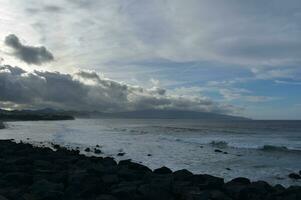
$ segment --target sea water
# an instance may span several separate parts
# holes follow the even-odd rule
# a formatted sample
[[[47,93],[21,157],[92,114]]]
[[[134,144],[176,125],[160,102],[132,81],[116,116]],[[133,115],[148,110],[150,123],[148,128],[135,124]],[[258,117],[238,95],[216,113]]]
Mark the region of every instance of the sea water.
[[[195,173],[205,173],[223,177],[227,180],[241,176],[256,180],[264,180],[272,184],[281,184],[285,186],[294,185],[301,185],[301,181],[288,179],[288,174],[293,172],[298,173],[301,168],[301,121],[209,121],[203,120],[131,119],[78,119],[70,121],[45,121],[23,122],[6,122],[7,129],[0,130],[0,139],[11,139],[20,140],[38,145],[41,143],[46,144],[54,143],[74,148],[79,147],[82,151],[87,147],[94,147],[98,144],[103,152],[102,156],[113,156],[116,160],[129,159],[146,165],[153,169],[163,166],[167,166],[173,170],[187,169]],[[125,156],[116,156],[120,152],[124,152]],[[217,148],[223,152],[216,152]],[[85,153],[92,156],[92,153]]]

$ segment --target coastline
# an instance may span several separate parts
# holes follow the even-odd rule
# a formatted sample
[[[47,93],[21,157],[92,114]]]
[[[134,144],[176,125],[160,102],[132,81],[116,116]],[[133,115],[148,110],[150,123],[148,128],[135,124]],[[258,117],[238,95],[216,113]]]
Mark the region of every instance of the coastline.
[[[54,152],[51,148],[39,147],[35,147],[30,144],[16,143],[11,140],[0,140],[0,195],[0,199],[88,199],[106,200],[123,199],[218,199],[301,199],[301,186],[292,186],[285,188],[280,185],[273,186],[263,181],[252,182],[245,178],[240,177],[226,183],[222,178],[204,174],[194,174],[184,169],[173,172],[169,169],[165,167],[160,168],[152,171],[146,166],[126,160],[119,161],[118,164],[113,158],[107,157],[89,157],[79,154],[79,150],[71,150],[57,145],[53,145]]]

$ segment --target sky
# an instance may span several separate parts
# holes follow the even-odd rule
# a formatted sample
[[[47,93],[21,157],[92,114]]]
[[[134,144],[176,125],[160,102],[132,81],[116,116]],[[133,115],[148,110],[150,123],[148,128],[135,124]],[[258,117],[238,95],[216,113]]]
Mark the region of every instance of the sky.
[[[109,0],[0,0],[0,108],[13,109],[53,107],[58,109],[95,110],[109,112],[150,109],[170,109],[202,111],[243,116],[255,119],[301,119],[301,0],[254,0],[250,1],[232,0]]]

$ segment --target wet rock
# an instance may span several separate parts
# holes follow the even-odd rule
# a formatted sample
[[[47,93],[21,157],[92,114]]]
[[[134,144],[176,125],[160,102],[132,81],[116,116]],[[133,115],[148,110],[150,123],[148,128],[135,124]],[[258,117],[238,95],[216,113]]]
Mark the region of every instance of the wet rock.
[[[193,175],[192,179],[195,184],[199,186],[200,189],[221,189],[224,184],[224,179],[222,178],[217,177],[205,174],[203,175]]]
[[[276,193],[283,193],[281,192],[285,191],[285,187],[281,186],[283,185],[278,184],[273,187],[273,188]]]
[[[101,154],[102,153],[100,149],[96,149],[95,147],[94,152],[96,154]]]
[[[292,173],[288,175],[289,178],[294,179],[296,180],[301,179],[301,176],[299,174],[295,173]]]
[[[106,175],[105,174],[102,178],[103,183],[110,185],[116,183],[120,182],[119,181],[118,175],[110,174]]]
[[[173,176],[175,180],[180,180],[182,181],[189,180],[193,175],[191,172],[185,169],[181,170],[180,170],[173,172]]]
[[[152,156],[152,154],[147,154],[147,156]]]
[[[269,193],[271,193],[273,190],[273,188],[267,183],[263,181],[257,181],[248,185],[239,192],[238,197],[240,199],[265,199]]]
[[[251,184],[251,181],[249,179],[242,177],[237,177],[239,178],[235,178],[233,179],[227,183],[225,184],[228,185],[247,185]]]
[[[50,182],[46,180],[39,180],[32,185],[30,189],[32,195],[33,194],[36,198],[37,199],[61,199],[61,198],[63,195],[63,191],[64,187],[63,184],[59,184]]]
[[[0,200],[9,200],[7,198],[1,195],[0,196]]]
[[[223,192],[219,190],[211,190],[210,193],[210,199],[219,200],[230,200],[233,198],[231,198],[226,194]]]
[[[0,196],[0,200],[42,200],[63,199],[114,200],[118,199],[131,200],[151,200],[156,199],[179,200],[183,199],[194,200],[208,199],[215,200],[226,200],[230,199],[239,200],[253,200],[257,199],[262,200],[275,200],[290,199],[297,200],[301,199],[301,187],[293,186],[286,188],[280,185],[272,186],[263,181],[250,182],[250,180],[242,177],[236,178],[226,183],[222,178],[204,174],[195,175],[187,170],[180,170],[173,172],[166,167],[159,168],[153,171],[144,165],[127,160],[124,160],[117,163],[113,158],[109,157],[102,158],[97,156],[87,157],[83,155],[79,155],[77,151],[58,146],[56,151],[46,148],[39,148],[26,144],[16,144],[9,140],[3,141],[0,140]]]
[[[92,151],[91,150],[90,148],[87,148],[83,151],[88,152]]]
[[[214,152],[220,153],[224,152],[222,150],[216,149],[215,148]]]
[[[136,163],[132,162],[130,161],[132,160],[123,160],[118,163],[119,168],[121,166],[122,166],[128,169],[135,171],[140,174],[140,173],[144,174],[145,173],[152,172],[149,168],[141,164]]]
[[[124,152],[120,152],[116,155],[119,156],[124,156],[126,154]]]
[[[159,174],[171,174],[172,172],[170,169],[164,166],[160,168],[154,170],[154,173]]]
[[[173,199],[171,191],[166,190],[162,188],[158,185],[148,184],[143,184],[145,185],[141,185],[138,189],[138,192],[142,195],[143,199],[152,200],[156,199],[157,200],[171,200]]]
[[[102,159],[101,162],[104,166],[116,166],[117,164],[117,163],[113,158],[109,157],[106,157]]]
[[[112,188],[111,193],[114,197],[115,196],[120,199],[134,199],[134,198],[137,194],[136,195],[137,186],[134,184],[129,183],[131,182],[127,182],[125,183],[121,183],[117,185]]]
[[[32,175],[28,174],[29,173],[19,172],[10,172],[12,173],[7,173],[7,174],[3,176],[3,180],[8,182],[22,184],[31,184],[33,180],[33,179]]]

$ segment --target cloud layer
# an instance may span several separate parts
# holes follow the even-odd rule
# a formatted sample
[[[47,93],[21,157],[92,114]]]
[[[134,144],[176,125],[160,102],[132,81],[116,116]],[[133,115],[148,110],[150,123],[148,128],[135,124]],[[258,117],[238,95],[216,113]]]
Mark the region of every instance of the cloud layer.
[[[75,110],[82,110],[110,112],[133,110],[156,109],[166,109],[189,110],[222,113],[230,113],[235,109],[230,106],[218,104],[204,97],[189,97],[173,95],[169,95],[167,91],[161,88],[154,87],[147,89],[137,86],[131,86],[103,78],[94,72],[84,71],[80,71],[74,74],[64,74],[57,72],[38,71],[28,72],[18,67],[14,67],[7,65],[0,67],[0,101],[2,105],[15,105],[12,107],[27,108],[41,108],[48,107],[60,109]]]
[[[24,45],[22,44],[17,36],[13,34],[11,34],[5,37],[5,44],[10,47],[14,50],[14,55],[19,59],[27,63],[28,64],[32,64],[39,65],[43,63],[53,61],[54,57],[51,52],[47,50],[44,46],[38,47]]]

